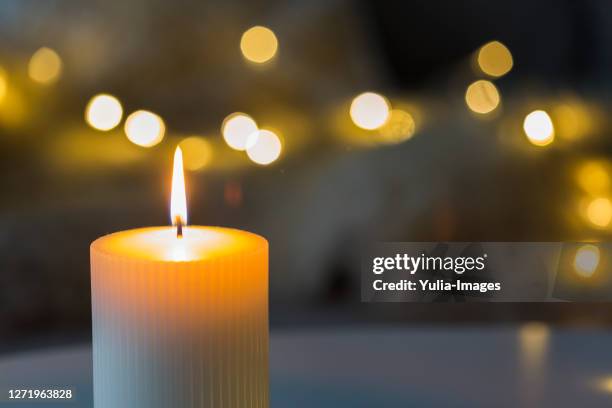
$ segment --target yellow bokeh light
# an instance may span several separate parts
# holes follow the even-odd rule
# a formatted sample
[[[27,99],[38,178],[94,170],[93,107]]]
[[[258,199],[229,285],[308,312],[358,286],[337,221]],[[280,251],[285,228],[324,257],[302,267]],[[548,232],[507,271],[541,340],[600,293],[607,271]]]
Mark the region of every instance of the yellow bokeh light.
[[[540,322],[528,322],[521,327],[518,333],[519,337],[520,354],[520,358],[522,365],[531,372],[535,372],[539,369],[548,350],[550,333],[548,326]]]
[[[558,134],[560,138],[564,138],[568,140],[576,140],[594,132],[596,124],[595,115],[589,106],[579,101],[573,101],[554,106],[551,112],[551,116],[554,120],[555,126]]]
[[[589,277],[593,275],[599,264],[600,258],[600,252],[598,247],[593,245],[588,244],[580,247],[577,251],[575,255],[574,262],[574,268],[578,274],[584,277]]]
[[[163,120],[157,115],[151,112],[143,110],[135,111],[127,117],[124,128],[126,135],[130,141],[137,145],[145,147],[151,147],[159,143],[163,139],[165,132],[165,126]]]
[[[240,46],[242,53],[247,60],[257,63],[265,63],[274,57],[278,48],[278,41],[276,36],[273,31],[266,27],[260,26],[255,26],[244,32],[241,39]]]
[[[29,111],[26,98],[22,90],[14,86],[8,86],[5,92],[4,98],[2,101],[2,107],[0,110],[0,121],[3,127],[12,128],[16,128],[26,123],[29,115]]]
[[[145,151],[134,146],[126,146],[126,141],[122,138],[108,137],[102,134],[76,127],[72,127],[56,134],[50,142],[49,147],[45,149],[45,154],[57,169],[72,174],[79,172],[125,165],[135,163],[148,157]]]
[[[58,54],[54,50],[44,47],[36,51],[32,56],[29,62],[28,69],[28,76],[34,81],[43,84],[51,84],[57,81],[61,75],[62,67],[62,61]]]
[[[554,127],[550,117],[544,110],[537,110],[528,114],[524,119],[523,126],[524,131],[529,141],[536,146],[545,146],[551,143],[554,139]]]
[[[103,131],[107,131],[113,129],[121,122],[123,111],[121,104],[117,98],[108,94],[98,94],[91,99],[86,107],[85,118],[88,124],[95,129]]]
[[[465,96],[465,100],[469,108],[474,112],[481,114],[489,113],[496,109],[500,102],[500,96],[498,90],[492,82],[485,80],[478,80],[468,86]]]
[[[189,170],[193,171],[201,169],[208,165],[211,161],[213,153],[212,147],[209,141],[204,138],[196,136],[192,136],[184,139],[179,144],[179,146],[183,152],[184,166]]]
[[[384,97],[378,94],[370,92],[366,92],[359,95],[353,99],[350,108],[350,115],[354,123],[359,127],[368,130],[373,130],[379,128],[385,124],[389,117],[390,111],[390,104]]]
[[[535,322],[528,322],[521,327],[519,331],[519,336],[521,344],[525,353],[529,354],[529,358],[539,358],[546,347],[549,337],[549,327],[543,323],[533,321]]]
[[[598,390],[608,393],[612,393],[612,376],[608,376],[602,378],[597,381],[595,385]]]
[[[608,226],[612,220],[612,202],[607,198],[601,198],[601,197],[592,200],[588,205],[586,209],[586,217],[594,226],[598,227],[603,228]]]
[[[0,102],[2,102],[7,94],[8,88],[8,80],[6,72],[3,68],[0,68]]]
[[[406,111],[398,109],[391,110],[389,118],[383,126],[379,130],[382,141],[386,143],[399,143],[409,139],[414,135],[416,126],[413,117]]]
[[[262,165],[267,165],[277,160],[281,153],[282,149],[282,144],[279,138],[273,131],[263,129],[250,135],[247,145],[247,155],[253,162]]]
[[[587,192],[594,195],[603,193],[608,191],[610,187],[610,176],[606,167],[601,162],[595,161],[590,161],[578,168],[576,178],[579,186]]]
[[[480,48],[477,59],[478,65],[483,72],[494,77],[499,77],[510,71],[513,66],[513,57],[509,50],[505,45],[498,41],[493,41],[486,44]]]
[[[248,115],[243,113],[237,112],[226,117],[223,122],[221,129],[224,139],[230,147],[236,150],[242,151],[246,150],[249,136],[258,130],[257,123]]]

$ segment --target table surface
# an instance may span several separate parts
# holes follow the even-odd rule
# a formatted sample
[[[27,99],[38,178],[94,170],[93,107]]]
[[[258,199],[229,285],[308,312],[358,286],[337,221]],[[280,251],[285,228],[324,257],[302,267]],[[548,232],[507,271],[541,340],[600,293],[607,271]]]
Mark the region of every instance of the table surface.
[[[599,330],[560,330],[533,324],[520,327],[466,328],[407,328],[359,327],[273,331],[271,337],[271,407],[318,408],[407,406],[430,407],[531,407],[599,407],[612,405],[612,332]],[[0,359],[0,406],[31,407],[91,407],[92,394],[91,377],[91,349],[88,344],[74,347],[6,355]],[[67,387],[75,390],[75,400],[58,403],[37,401],[33,403],[8,401],[7,388]]]

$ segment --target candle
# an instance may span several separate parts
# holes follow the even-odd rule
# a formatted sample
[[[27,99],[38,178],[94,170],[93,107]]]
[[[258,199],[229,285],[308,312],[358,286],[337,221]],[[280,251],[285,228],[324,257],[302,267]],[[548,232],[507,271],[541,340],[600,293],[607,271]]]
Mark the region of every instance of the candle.
[[[174,226],[137,229],[110,234],[94,241],[91,246],[92,308],[94,376],[94,404],[96,408],[214,407],[268,407],[268,245],[265,239],[252,233],[226,228],[188,226],[181,150],[175,152],[171,206],[171,216]]]

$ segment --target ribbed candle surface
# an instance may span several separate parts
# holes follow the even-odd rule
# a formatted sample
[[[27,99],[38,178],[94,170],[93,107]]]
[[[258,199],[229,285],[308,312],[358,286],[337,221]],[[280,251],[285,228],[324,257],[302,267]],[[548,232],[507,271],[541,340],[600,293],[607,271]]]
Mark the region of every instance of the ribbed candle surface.
[[[183,239],[178,239],[174,227],[133,229],[97,239],[91,246],[92,303],[95,408],[219,407],[265,408],[269,405],[268,364],[268,244],[264,238],[247,232],[213,227],[185,227]]]

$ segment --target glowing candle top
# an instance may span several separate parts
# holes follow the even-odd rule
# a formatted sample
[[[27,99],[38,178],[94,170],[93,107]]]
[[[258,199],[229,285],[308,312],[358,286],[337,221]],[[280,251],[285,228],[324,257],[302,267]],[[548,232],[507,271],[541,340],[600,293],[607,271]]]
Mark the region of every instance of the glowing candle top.
[[[189,262],[204,261],[256,251],[267,251],[268,244],[266,240],[258,235],[243,231],[234,229],[215,227],[187,226],[187,211],[185,181],[184,177],[182,151],[177,146],[174,157],[170,206],[170,214],[173,227],[158,227],[142,228],[119,232],[105,236],[95,241],[92,245],[92,251],[123,258],[127,258],[144,261],[179,262]]]

